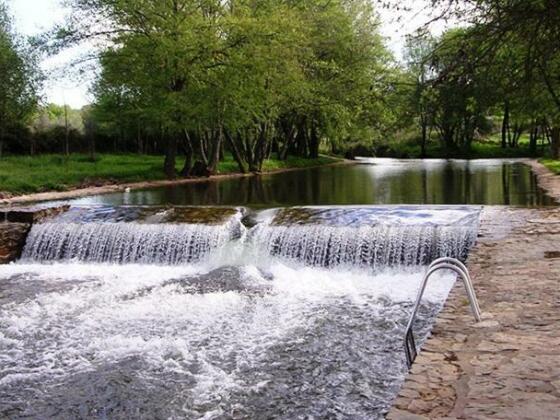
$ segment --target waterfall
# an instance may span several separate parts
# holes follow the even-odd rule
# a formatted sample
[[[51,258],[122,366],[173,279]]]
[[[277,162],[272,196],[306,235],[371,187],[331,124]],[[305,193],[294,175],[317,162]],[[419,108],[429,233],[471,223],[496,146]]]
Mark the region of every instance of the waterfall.
[[[324,267],[343,266],[357,266],[375,268],[381,268],[389,266],[407,266],[426,265],[435,259],[444,256],[465,259],[477,236],[477,227],[471,226],[396,225],[384,225],[353,227],[311,225],[295,226],[271,226],[263,225],[255,228],[251,233],[251,239],[259,251],[278,258],[301,262],[307,265]]]
[[[471,210],[437,210],[431,211],[411,209],[337,209],[326,214],[322,210],[290,208],[290,219],[275,212],[263,212],[269,218],[261,218],[246,234],[241,212],[226,219],[220,224],[115,222],[99,221],[81,222],[61,220],[35,225],[29,235],[21,259],[29,261],[62,261],[75,260],[88,262],[135,263],[177,265],[201,261],[214,253],[221,263],[227,255],[227,263],[233,265],[245,263],[266,263],[270,258],[318,267],[350,266],[376,270],[391,266],[413,266],[426,265],[438,257],[448,256],[465,260],[476,239],[478,228],[478,213]],[[218,254],[221,249],[225,254]]]
[[[177,265],[201,260],[214,250],[221,248],[228,242],[241,235],[243,227],[237,218],[223,225],[179,224],[102,223],[45,223],[34,226],[29,235],[22,256],[24,260],[52,261],[57,260],[75,260],[91,262],[145,263]]]

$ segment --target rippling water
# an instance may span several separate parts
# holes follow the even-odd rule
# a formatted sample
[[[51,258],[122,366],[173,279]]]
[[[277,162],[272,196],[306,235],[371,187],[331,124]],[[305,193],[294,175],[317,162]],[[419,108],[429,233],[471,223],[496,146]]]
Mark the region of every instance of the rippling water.
[[[97,418],[277,418],[314,417],[375,418],[384,414],[402,382],[405,366],[402,349],[403,330],[421,273],[383,273],[372,277],[365,274],[305,268],[294,269],[275,262],[265,269],[254,266],[216,268],[202,265],[185,267],[88,265],[68,264],[42,265],[25,264],[0,267],[0,341],[0,417]],[[443,303],[454,279],[440,276],[430,287],[419,324],[419,336],[426,337],[428,326]]]

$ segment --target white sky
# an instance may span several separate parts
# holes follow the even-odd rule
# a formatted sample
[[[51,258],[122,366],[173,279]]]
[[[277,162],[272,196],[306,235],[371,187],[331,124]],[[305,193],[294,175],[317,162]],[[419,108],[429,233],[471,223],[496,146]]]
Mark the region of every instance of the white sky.
[[[49,76],[45,88],[44,96],[46,101],[61,104],[65,103],[75,108],[79,108],[91,102],[92,98],[88,95],[89,82],[85,80],[78,81],[66,76],[65,66],[77,56],[76,51],[66,51],[58,56],[47,59],[41,65]],[[38,34],[51,28],[54,24],[62,22],[67,12],[61,5],[61,0],[6,0],[15,19],[17,32],[23,35],[30,36]],[[405,34],[412,32],[428,20],[427,14],[421,11],[423,0],[394,0],[401,5],[409,4],[415,11],[401,15],[401,20],[397,20],[394,11],[380,10],[383,21],[382,34],[388,38],[388,45],[398,57],[401,53]],[[442,28],[434,28],[439,32]]]

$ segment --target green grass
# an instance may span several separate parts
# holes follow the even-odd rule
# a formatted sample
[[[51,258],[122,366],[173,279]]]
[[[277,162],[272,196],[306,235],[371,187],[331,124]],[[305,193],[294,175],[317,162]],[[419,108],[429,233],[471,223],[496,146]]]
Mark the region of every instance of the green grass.
[[[68,157],[57,155],[19,156],[11,156],[0,158],[0,192],[14,194],[22,194],[49,191],[62,191],[83,186],[100,185],[110,183],[116,183],[135,182],[166,179],[162,169],[163,163],[163,157],[155,156],[128,154],[101,154],[93,161],[84,155],[75,154]],[[263,169],[265,171],[295,167],[299,168],[320,165],[335,162],[337,158],[321,157],[317,159],[310,159],[290,158],[286,161],[269,160],[265,162]],[[225,174],[238,172],[238,168],[231,156],[227,156],[219,165],[219,173]],[[176,168],[180,169],[183,163],[179,157]]]
[[[546,167],[554,173],[556,174],[560,174],[560,160],[556,160],[550,159],[546,158],[548,159],[541,159],[540,162]]]
[[[501,145],[502,140],[501,133],[496,133],[491,135],[483,141],[487,142],[490,142],[495,143]],[[523,133],[520,137],[518,141],[519,145],[526,145],[528,146],[530,142],[530,138],[529,134],[525,133]]]
[[[472,143],[469,153],[459,149],[448,153],[440,146],[438,142],[429,142],[427,149],[427,157],[432,158],[453,158],[476,159],[501,158],[513,158],[530,157],[531,153],[528,144],[524,142],[520,143],[517,148],[509,148],[503,149],[500,143],[489,141]],[[401,142],[390,145],[390,150],[384,154],[390,157],[407,158],[421,158],[421,147],[416,143]]]
[[[263,165],[263,171],[270,171],[283,169],[296,168],[304,168],[314,166],[320,166],[325,165],[339,161],[341,160],[338,158],[327,156],[320,156],[319,158],[313,159],[309,159],[294,157],[289,157],[284,161],[277,160],[273,159],[265,161]]]

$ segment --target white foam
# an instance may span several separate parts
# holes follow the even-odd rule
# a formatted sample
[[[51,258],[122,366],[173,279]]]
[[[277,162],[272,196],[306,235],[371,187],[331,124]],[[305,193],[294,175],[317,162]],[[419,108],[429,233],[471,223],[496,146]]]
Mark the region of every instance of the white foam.
[[[24,371],[23,366],[31,362],[26,346],[33,337],[43,337],[36,342],[37,351],[32,358],[47,361],[36,368],[54,371],[69,364],[80,369],[87,369],[88,365],[100,360],[114,360],[138,354],[157,364],[169,353],[178,354],[184,359],[191,357],[194,341],[209,337],[219,351],[230,346],[240,346],[251,352],[306,323],[305,311],[314,304],[338,298],[348,299],[359,303],[384,297],[393,301],[413,301],[422,273],[407,273],[385,272],[372,277],[364,273],[289,267],[277,263],[268,268],[273,280],[266,280],[255,266],[244,267],[243,274],[253,282],[271,286],[270,292],[256,298],[232,291],[201,294],[182,293],[179,283],[163,284],[167,281],[206,271],[205,267],[122,266],[73,264],[35,265],[13,265],[0,267],[0,278],[22,275],[21,281],[81,281],[64,292],[40,294],[34,298],[19,304],[7,304],[0,310],[2,363],[20,372]],[[451,275],[434,278],[425,296],[428,301],[443,302],[453,282]],[[157,287],[146,292],[146,287]],[[15,379],[11,376],[0,381]]]
[[[180,279],[196,273],[207,273],[208,266],[167,267],[146,265],[18,264],[0,267],[0,278],[11,278],[16,284],[31,281],[42,283],[60,282],[67,287],[56,292],[43,292],[39,285],[37,295],[22,302],[7,303],[0,308],[0,388],[21,384],[42,382],[57,383],[75,374],[92,371],[101,366],[121,363],[131,358],[142,359],[142,376],[147,378],[176,374],[184,381],[194,381],[190,395],[195,395],[194,406],[213,406],[215,398],[226,399],[234,390],[258,388],[258,384],[250,382],[241,373],[244,369],[264,363],[261,359],[276,345],[294,340],[304,331],[312,335],[326,308],[353,306],[370,314],[372,323],[386,307],[386,302],[413,302],[423,272],[399,272],[387,271],[373,276],[363,272],[294,267],[274,262],[263,272],[252,264],[241,269],[242,283],[255,292],[235,291],[217,291],[205,293],[186,293]],[[427,302],[443,303],[454,281],[453,275],[435,276],[424,296]],[[235,368],[227,370],[230,358]],[[401,335],[403,331],[395,330],[394,334]],[[199,367],[192,373],[192,365]]]

